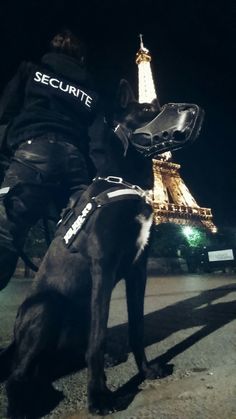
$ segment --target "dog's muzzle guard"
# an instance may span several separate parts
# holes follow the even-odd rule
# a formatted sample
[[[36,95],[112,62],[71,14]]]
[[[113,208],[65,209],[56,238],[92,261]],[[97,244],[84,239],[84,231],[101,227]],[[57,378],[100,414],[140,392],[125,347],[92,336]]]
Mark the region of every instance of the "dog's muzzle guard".
[[[200,107],[195,104],[177,103],[170,103],[163,106],[161,112],[149,123],[135,130],[132,135],[130,140],[137,150],[139,151],[147,157],[154,157],[154,156],[167,151],[173,151],[181,148],[191,143],[196,139],[200,132],[204,117],[204,112]]]

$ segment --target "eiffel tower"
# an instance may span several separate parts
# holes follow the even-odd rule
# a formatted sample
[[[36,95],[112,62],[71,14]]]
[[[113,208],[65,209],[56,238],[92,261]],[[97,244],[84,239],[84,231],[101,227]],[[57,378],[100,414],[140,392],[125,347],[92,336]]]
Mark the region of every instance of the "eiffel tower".
[[[208,229],[212,232],[216,232],[217,229],[212,220],[213,216],[210,208],[203,208],[199,206],[187,187],[180,175],[180,165],[169,161],[172,157],[170,152],[160,154],[153,162],[154,182],[154,188],[152,192],[154,215],[154,222],[157,224],[169,222],[184,225],[191,225],[199,227],[204,227]],[[151,64],[151,56],[148,49],[144,47],[142,35],[140,33],[140,48],[136,54],[136,63],[138,66],[138,83],[139,103],[150,103],[154,100],[158,100],[152,73]]]

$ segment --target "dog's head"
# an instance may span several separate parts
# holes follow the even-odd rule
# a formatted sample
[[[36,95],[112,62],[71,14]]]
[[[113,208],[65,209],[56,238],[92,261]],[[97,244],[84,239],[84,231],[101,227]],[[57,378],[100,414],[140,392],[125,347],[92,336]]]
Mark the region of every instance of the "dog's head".
[[[117,104],[118,104],[116,113],[118,122],[116,134],[121,138],[126,151],[130,142],[134,147],[146,157],[153,157],[164,152],[177,150],[193,142],[199,134],[202,125],[204,114],[203,110],[194,104],[178,103],[171,103],[164,105],[161,109],[157,100],[150,103],[138,103],[129,84],[126,80],[121,80],[118,93]]]
[[[144,125],[154,119],[160,111],[160,107],[156,99],[151,103],[139,103],[136,99],[131,87],[126,80],[122,79],[120,82],[118,90],[116,102],[115,117],[119,122],[132,131]]]
[[[129,83],[123,78],[120,82],[116,98],[115,105],[115,109],[113,117],[113,123],[115,127],[114,131],[121,141],[123,145],[124,149],[124,153],[125,155],[130,144],[132,144],[132,136],[134,131],[144,126],[151,121],[157,116],[160,111],[159,103],[156,100],[151,103],[139,103],[136,99],[132,89]]]

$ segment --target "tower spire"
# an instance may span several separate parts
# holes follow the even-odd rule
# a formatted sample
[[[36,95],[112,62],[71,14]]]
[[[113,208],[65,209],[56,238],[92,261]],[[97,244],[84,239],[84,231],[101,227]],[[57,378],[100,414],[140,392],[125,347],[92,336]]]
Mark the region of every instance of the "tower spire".
[[[140,50],[143,50],[144,51],[143,36],[143,34],[139,34],[140,40]]]
[[[144,46],[143,39],[143,35],[139,33],[140,43],[140,48],[136,54],[136,63],[138,66],[138,74],[139,96],[139,103],[151,103],[155,99],[157,99],[157,96],[153,79],[150,62],[151,62],[151,56],[148,49]]]

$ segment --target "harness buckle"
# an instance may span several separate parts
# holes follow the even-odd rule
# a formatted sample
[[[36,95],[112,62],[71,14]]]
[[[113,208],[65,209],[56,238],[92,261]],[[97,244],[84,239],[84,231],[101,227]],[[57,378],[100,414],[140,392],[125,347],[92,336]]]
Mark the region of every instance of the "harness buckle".
[[[123,179],[120,177],[112,176],[108,176],[103,180],[105,180],[110,183],[121,184],[123,183]]]
[[[100,177],[99,176],[93,179],[94,182],[98,180],[103,180],[109,183],[117,184],[121,184],[132,190],[134,190],[143,198],[144,198],[147,203],[151,205],[153,202],[153,200],[151,196],[150,197],[150,192],[143,190],[140,186],[132,184],[129,184],[131,183],[125,181],[123,178],[114,176]]]

